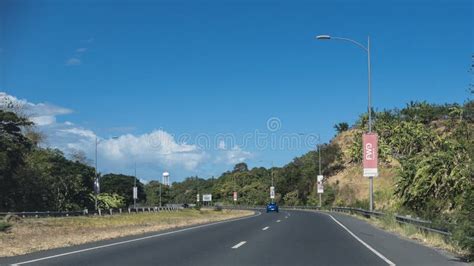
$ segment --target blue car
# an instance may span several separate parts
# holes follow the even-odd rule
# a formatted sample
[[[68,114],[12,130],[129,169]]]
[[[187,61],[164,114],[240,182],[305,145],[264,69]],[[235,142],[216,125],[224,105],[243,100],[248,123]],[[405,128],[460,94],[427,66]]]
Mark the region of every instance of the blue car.
[[[269,212],[277,212],[278,214],[279,210],[278,205],[275,203],[269,203],[266,208],[266,212],[268,213]]]

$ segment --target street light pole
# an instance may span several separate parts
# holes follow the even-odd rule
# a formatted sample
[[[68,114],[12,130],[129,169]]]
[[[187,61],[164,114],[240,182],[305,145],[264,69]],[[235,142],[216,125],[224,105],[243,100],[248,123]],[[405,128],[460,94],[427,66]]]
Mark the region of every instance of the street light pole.
[[[134,205],[134,209],[136,209],[136,201],[138,194],[137,186],[136,182],[137,178],[136,170],[137,172],[136,163],[135,161],[134,168],[134,182],[133,195]],[[137,195],[134,194],[136,193]]]
[[[273,163],[273,159],[271,162],[271,168],[272,166],[271,171],[271,186],[274,187],[274,175],[273,170],[274,166]],[[272,197],[271,202],[274,203],[274,199]]]
[[[320,139],[320,135],[318,135],[318,154],[319,164],[318,168],[319,172],[319,175],[321,175],[321,150]],[[322,206],[322,195],[321,193],[317,193],[319,194],[319,208],[323,207]]]
[[[160,182],[159,193],[159,205],[161,209],[162,206],[162,182]]]
[[[95,162],[94,177],[94,181],[95,205],[95,211],[99,210],[98,209],[98,203],[97,199],[99,191],[99,182],[97,172],[97,152],[98,140],[96,135],[95,140]]]
[[[350,42],[358,46],[367,52],[367,56],[368,78],[368,132],[371,133],[372,131],[372,102],[371,95],[372,91],[371,84],[371,65],[370,42],[370,36],[367,37],[367,46],[364,45],[354,40],[347,38],[337,37],[333,37],[329,35],[318,35],[315,39],[322,40],[341,40]],[[373,211],[373,176],[369,177],[370,187],[369,186],[370,194],[370,211]]]

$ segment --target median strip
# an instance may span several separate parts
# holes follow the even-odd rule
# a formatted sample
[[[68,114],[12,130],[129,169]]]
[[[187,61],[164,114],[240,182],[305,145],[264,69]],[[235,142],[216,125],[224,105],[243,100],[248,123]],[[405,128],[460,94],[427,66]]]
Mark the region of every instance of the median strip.
[[[232,249],[237,249],[243,245],[246,244],[246,241],[241,241],[241,242],[232,247]]]

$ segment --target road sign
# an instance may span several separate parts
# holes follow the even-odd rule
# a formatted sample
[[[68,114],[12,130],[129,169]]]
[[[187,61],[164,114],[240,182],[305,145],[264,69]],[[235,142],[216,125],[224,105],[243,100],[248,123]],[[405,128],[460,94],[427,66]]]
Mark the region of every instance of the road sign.
[[[138,199],[138,196],[137,187],[133,187],[133,199]]]
[[[320,194],[324,193],[324,188],[323,183],[322,181],[318,181],[317,184],[317,193]]]
[[[376,133],[368,133],[363,135],[363,177],[374,177],[378,176],[378,137]]]
[[[233,200],[236,201],[237,201],[237,196],[238,196],[237,192],[233,192]]]
[[[200,194],[197,194],[197,202],[200,202]]]
[[[211,202],[212,200],[212,194],[203,194],[203,202]]]
[[[323,180],[323,175],[319,175],[318,174],[317,179],[318,182],[322,182]]]
[[[275,188],[276,187],[272,186],[270,188],[270,198],[273,199],[275,198]]]

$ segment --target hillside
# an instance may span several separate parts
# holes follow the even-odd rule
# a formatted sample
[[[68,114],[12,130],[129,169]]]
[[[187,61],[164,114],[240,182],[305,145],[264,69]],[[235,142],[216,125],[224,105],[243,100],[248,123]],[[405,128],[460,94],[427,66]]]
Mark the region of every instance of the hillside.
[[[350,130],[342,132],[334,137],[331,141],[331,143],[341,148],[341,162],[343,166],[343,170],[333,175],[327,177],[327,183],[335,188],[338,192],[335,196],[334,205],[344,206],[368,205],[367,199],[369,194],[369,182],[367,178],[362,176],[362,165],[352,162],[351,152],[351,148],[356,140],[356,133],[359,129],[350,129]],[[379,177],[374,179],[374,200],[376,208],[381,209],[385,209],[393,207],[397,201],[393,196],[395,189],[396,178],[400,165],[397,160],[393,160],[389,163],[384,163],[379,166]]]

